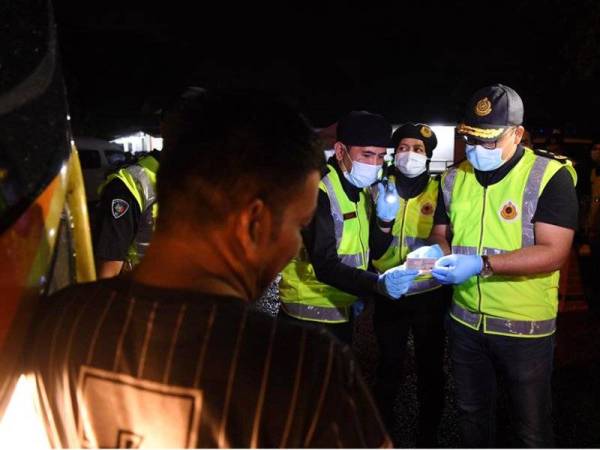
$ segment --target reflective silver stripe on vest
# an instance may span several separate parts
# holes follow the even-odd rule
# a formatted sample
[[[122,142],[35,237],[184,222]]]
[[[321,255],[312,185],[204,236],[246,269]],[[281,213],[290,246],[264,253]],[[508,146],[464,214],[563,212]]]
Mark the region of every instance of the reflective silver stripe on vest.
[[[349,266],[357,268],[362,266],[363,264],[363,255],[360,253],[356,254],[351,254],[339,255],[339,257],[342,263]]]
[[[330,202],[331,211],[334,223],[334,228],[336,243],[336,249],[339,249],[343,232],[344,220],[342,211],[328,173],[321,181],[325,184]],[[366,266],[367,261],[362,262],[364,258],[368,260],[368,254],[366,257],[359,253],[358,253],[356,254],[340,255],[341,262],[349,266],[359,268],[357,267]]]
[[[452,193],[454,185],[458,170],[457,168],[453,168],[448,171],[444,179],[444,182],[442,187],[442,191],[447,215],[450,216],[450,210]]]
[[[139,191],[142,195],[142,199],[143,205],[142,212],[146,211],[150,207],[155,203],[156,199],[156,194],[155,189],[151,181],[144,168],[138,165],[132,165],[124,169],[131,174],[135,181]]]
[[[514,320],[483,316],[485,323],[485,331],[507,334],[518,336],[534,336],[552,334],[556,328],[556,319],[552,319],[537,321],[532,321]],[[451,310],[451,314],[458,319],[474,327],[478,327],[482,317],[481,314],[471,312],[461,307],[455,303],[452,303]]]
[[[333,217],[335,234],[336,244],[336,249],[339,248],[342,237],[343,229],[343,225],[344,221],[342,212],[334,189],[330,179],[330,175],[328,174],[320,180],[325,184],[327,189],[327,193],[330,203],[331,212]]]
[[[451,309],[450,311],[453,316],[470,325],[478,329],[481,319],[481,314],[471,312],[457,305],[456,303],[452,302]]]
[[[455,254],[470,255],[474,255],[478,254],[477,247],[467,246],[452,246],[452,253]]]
[[[348,321],[350,316],[350,306],[340,307],[319,307],[295,303],[288,303],[282,302],[281,305],[285,312],[294,317],[318,321],[326,321],[335,322]]]
[[[452,253],[457,254],[470,255],[474,255],[479,254],[477,247],[469,246],[452,246]],[[507,250],[487,247],[483,247],[481,254],[484,255],[497,255],[506,253],[510,252]]]
[[[510,251],[506,250],[493,248],[485,247],[482,250],[482,255],[497,255],[507,253]]]
[[[408,236],[404,238],[404,241],[406,245],[409,250],[409,252],[426,245],[426,240],[421,238],[415,237],[408,237]]]
[[[551,159],[537,156],[528,178],[523,196],[523,203],[522,208],[523,212],[522,219],[522,247],[528,247],[535,245],[534,225],[531,221],[535,213],[539,198],[541,182],[546,169]]]
[[[556,329],[556,320],[552,319],[537,321],[508,320],[490,317],[486,317],[485,329],[488,331],[518,335],[534,336],[552,334]]]
[[[407,295],[413,294],[432,289],[441,286],[434,278],[428,278],[428,279],[417,281],[419,280],[414,280],[411,284],[407,292]]]

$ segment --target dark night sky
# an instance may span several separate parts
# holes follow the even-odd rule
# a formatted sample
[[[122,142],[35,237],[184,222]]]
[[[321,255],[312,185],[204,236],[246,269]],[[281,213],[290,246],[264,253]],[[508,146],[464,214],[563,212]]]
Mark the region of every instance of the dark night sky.
[[[437,6],[430,2],[396,2],[395,6],[379,6],[370,2],[333,2],[317,4],[288,2],[258,7],[255,2],[221,3],[219,8],[206,9],[208,2],[163,2],[159,5],[112,1],[75,3],[58,0],[54,3],[75,131],[108,135],[154,123],[150,114],[165,98],[186,85],[259,87],[279,92],[293,98],[316,126],[327,126],[349,109],[363,108],[382,113],[394,123],[410,120],[449,123],[459,120],[464,102],[473,91],[487,83],[502,82],[516,89],[524,99],[528,127],[561,127],[575,135],[595,135],[600,99],[600,1],[531,1],[486,3],[487,13],[481,10],[483,2],[446,2]]]

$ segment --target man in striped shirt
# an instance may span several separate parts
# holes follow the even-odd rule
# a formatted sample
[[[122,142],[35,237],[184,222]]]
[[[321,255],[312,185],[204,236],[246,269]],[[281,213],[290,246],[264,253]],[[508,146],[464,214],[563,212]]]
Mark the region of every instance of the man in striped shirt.
[[[370,395],[349,350],[327,332],[281,321],[247,307],[299,249],[301,228],[310,221],[315,208],[322,154],[311,130],[302,117],[280,101],[253,93],[205,92],[167,117],[165,144],[158,180],[158,198],[161,206],[153,240],[141,265],[127,277],[69,287],[46,300],[35,326],[28,364],[37,381],[38,399],[51,443],[57,447],[378,447],[391,445]]]

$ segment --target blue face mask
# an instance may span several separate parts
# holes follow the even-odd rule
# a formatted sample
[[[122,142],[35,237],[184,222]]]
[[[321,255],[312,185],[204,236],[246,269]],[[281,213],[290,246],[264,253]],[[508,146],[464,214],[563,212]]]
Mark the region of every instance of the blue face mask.
[[[466,144],[466,154],[468,161],[472,164],[474,168],[480,171],[492,171],[498,168],[504,164],[502,157],[502,148],[487,149],[480,145],[472,145]]]
[[[365,188],[371,185],[377,181],[382,165],[373,165],[359,162],[351,159],[348,153],[347,154],[352,164],[351,172],[344,172],[344,176],[350,183],[359,188]]]

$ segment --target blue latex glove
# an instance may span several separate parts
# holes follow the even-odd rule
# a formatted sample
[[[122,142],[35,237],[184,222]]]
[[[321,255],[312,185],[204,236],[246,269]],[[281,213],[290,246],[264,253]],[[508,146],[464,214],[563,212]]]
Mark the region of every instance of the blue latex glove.
[[[377,190],[376,213],[378,218],[385,222],[389,222],[395,219],[400,206],[400,200],[396,188],[395,183],[390,182],[386,183],[377,183]]]
[[[358,299],[351,305],[353,316],[355,319],[359,317],[361,315],[365,308],[365,301],[361,299]]]
[[[461,284],[471,277],[480,273],[483,266],[483,261],[480,255],[470,255],[453,254],[442,257],[438,260],[431,272],[433,277],[442,284]]]
[[[411,282],[415,279],[419,272],[419,270],[407,269],[403,266],[398,266],[388,270],[379,276],[377,286],[380,293],[393,299],[398,299],[407,292],[410,286]]]
[[[438,259],[444,256],[444,254],[441,248],[438,244],[435,244],[431,246],[423,246],[416,249],[409,253],[408,252],[407,258],[434,258]]]

